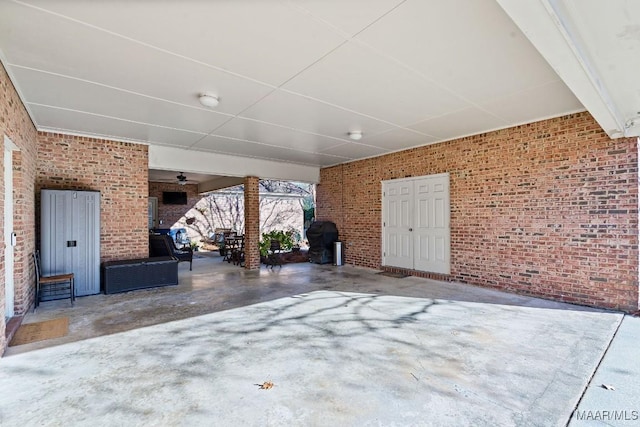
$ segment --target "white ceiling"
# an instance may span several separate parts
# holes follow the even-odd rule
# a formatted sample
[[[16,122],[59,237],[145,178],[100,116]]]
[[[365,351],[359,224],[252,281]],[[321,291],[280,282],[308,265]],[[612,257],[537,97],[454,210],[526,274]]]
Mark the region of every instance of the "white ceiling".
[[[519,5],[507,0],[457,0],[329,0],[155,1],[0,0],[0,50],[2,59],[38,129],[135,141],[199,152],[219,153],[321,167],[584,110],[588,96],[569,89],[572,73],[554,65],[553,69],[536,48],[548,57],[542,42],[534,46],[504,10],[524,28],[543,28],[543,24],[516,18]],[[198,95],[206,90],[219,95],[220,105],[213,110],[199,105]],[[347,132],[360,129],[365,135],[359,142],[350,141]],[[628,29],[629,44],[637,45],[637,27]],[[580,27],[587,30],[594,24],[588,12]],[[580,10],[580,1],[566,1],[573,9]],[[595,43],[598,50],[607,49],[607,43]],[[619,69],[611,74],[618,79],[625,72]],[[593,11],[598,1],[585,1]],[[621,95],[637,100],[639,93]],[[546,5],[552,0],[531,0]],[[611,64],[621,59],[608,55]]]

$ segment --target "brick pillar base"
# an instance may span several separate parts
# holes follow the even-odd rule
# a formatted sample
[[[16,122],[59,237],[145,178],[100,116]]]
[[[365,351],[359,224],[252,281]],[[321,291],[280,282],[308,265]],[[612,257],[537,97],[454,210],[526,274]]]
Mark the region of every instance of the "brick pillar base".
[[[260,268],[260,255],[259,250],[260,230],[259,226],[260,222],[259,213],[259,178],[255,177],[245,177],[244,184],[244,217],[245,230],[244,234],[245,238],[245,268],[251,270]]]

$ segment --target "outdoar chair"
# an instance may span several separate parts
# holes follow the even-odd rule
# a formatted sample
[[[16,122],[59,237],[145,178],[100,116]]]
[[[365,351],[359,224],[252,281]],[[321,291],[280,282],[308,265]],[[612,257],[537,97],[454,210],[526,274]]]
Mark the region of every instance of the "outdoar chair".
[[[192,269],[193,251],[189,246],[182,249],[177,249],[171,236],[164,234],[160,235],[152,234],[149,236],[150,252],[151,257],[163,257],[168,256],[178,260],[178,262],[190,262],[190,272]]]
[[[69,298],[73,307],[75,299],[74,282],[74,273],[69,273],[50,275],[43,275],[41,268],[40,255],[39,251],[35,251],[33,255],[36,275],[36,285],[35,310],[41,301],[45,301]]]

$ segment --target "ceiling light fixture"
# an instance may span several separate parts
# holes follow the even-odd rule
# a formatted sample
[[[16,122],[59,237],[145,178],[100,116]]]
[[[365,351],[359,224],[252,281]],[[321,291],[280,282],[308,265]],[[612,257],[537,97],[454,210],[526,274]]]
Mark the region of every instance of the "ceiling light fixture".
[[[627,129],[629,129],[638,125],[640,125],[640,111],[638,111],[636,115],[625,122],[624,128]]]
[[[205,92],[199,96],[199,100],[202,105],[208,107],[213,108],[219,105],[219,100],[218,96],[211,93]]]
[[[347,133],[350,139],[357,141],[361,139],[362,139],[363,135],[361,131],[351,131]]]
[[[187,179],[185,175],[181,172],[180,171],[180,175],[176,176],[177,180],[177,184],[182,185],[186,185],[187,183]]]

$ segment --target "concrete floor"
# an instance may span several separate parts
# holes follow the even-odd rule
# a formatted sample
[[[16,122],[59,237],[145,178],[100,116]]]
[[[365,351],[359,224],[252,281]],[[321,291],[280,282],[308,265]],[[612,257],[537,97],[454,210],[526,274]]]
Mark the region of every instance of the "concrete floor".
[[[621,323],[624,315],[460,285],[417,278],[392,279],[367,269],[298,263],[251,273],[214,258],[196,258],[193,273],[182,263],[179,286],[117,294],[79,298],[72,309],[66,301],[43,303],[36,314],[28,314],[25,323],[69,315],[70,334],[63,338],[9,348],[0,366],[0,425],[199,425],[566,425]],[[257,388],[263,381],[274,381],[270,391]]]
[[[571,419],[570,427],[603,425],[612,426],[640,426],[640,317],[625,317],[602,361],[584,394],[577,409]]]

